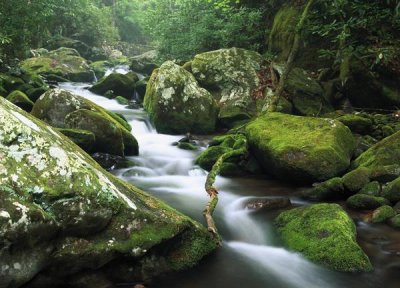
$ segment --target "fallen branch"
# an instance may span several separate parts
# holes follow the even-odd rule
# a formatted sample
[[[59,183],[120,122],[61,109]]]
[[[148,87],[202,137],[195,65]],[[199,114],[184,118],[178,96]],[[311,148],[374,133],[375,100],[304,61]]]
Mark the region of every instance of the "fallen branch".
[[[228,152],[220,156],[213,166],[206,178],[205,189],[210,198],[203,213],[207,224],[208,230],[219,243],[221,246],[221,239],[218,232],[213,216],[214,211],[218,203],[218,190],[214,186],[215,181],[217,176],[220,172],[223,163],[228,159],[235,156],[239,156],[247,153],[247,141],[243,139],[235,143],[234,147],[241,147],[239,148]]]

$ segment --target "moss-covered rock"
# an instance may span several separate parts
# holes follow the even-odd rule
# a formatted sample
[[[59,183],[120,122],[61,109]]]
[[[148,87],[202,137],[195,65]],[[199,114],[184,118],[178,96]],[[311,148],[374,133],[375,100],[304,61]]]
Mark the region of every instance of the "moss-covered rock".
[[[339,175],[345,171],[350,164],[350,159],[355,147],[355,141],[349,129],[339,122],[332,120],[288,115],[279,113],[270,113],[256,119],[246,127],[246,133],[250,147],[255,157],[258,159],[265,171],[277,177],[286,181],[289,179],[296,182],[306,183],[313,182],[321,182]]]
[[[232,150],[228,147],[218,146],[212,146],[207,149],[200,154],[196,160],[196,164],[200,166],[202,168],[208,171],[210,171],[215,163],[217,161],[219,157],[228,152]]]
[[[377,181],[372,181],[364,186],[359,192],[359,194],[364,194],[372,196],[380,196],[381,190],[381,186],[379,182]]]
[[[39,57],[31,58],[25,60],[21,63],[21,67],[26,71],[45,76],[53,75],[76,82],[90,82],[94,80],[94,75],[85,59],[82,58],[76,50],[63,47],[47,53]]]
[[[113,134],[122,136],[114,139],[111,138],[107,141],[122,141],[122,143],[114,143],[113,146],[122,147],[123,152],[116,155],[138,155],[138,144],[135,138],[130,132],[131,128],[126,121],[114,113],[110,112],[90,101],[82,97],[73,94],[67,91],[58,89],[54,89],[48,91],[43,95],[36,102],[31,112],[32,115],[40,119],[57,128],[77,128],[92,131],[96,136],[96,141],[93,152],[106,152],[113,153],[121,150],[112,148],[112,151],[104,151],[105,147],[104,142],[98,143],[97,141],[104,138],[101,134],[100,126],[107,127],[107,135]],[[80,121],[75,122],[73,121],[66,122],[67,115],[78,110],[87,110],[82,114],[94,116],[91,122],[92,126],[86,124]],[[95,123],[94,119],[98,119],[99,123]],[[116,130],[112,133],[109,131]]]
[[[390,204],[389,203],[389,202],[386,198],[373,196],[364,194],[357,194],[348,198],[346,202],[349,207],[353,209],[364,209],[368,210],[375,209],[381,206]]]
[[[290,248],[301,253],[306,257],[311,260],[335,270],[341,271],[352,272],[370,271],[373,269],[368,257],[356,242],[356,227],[352,220],[340,206],[336,204],[318,204],[305,207],[297,208],[281,213],[275,221],[275,223],[282,238],[286,245]]]
[[[217,246],[205,228],[142,191],[116,178],[104,170],[88,155],[65,136],[0,97],[0,121],[2,125],[0,132],[0,248],[1,283],[6,287],[19,287],[46,270],[46,274],[50,281],[71,278],[83,271],[103,269],[107,263],[125,263],[130,273],[122,273],[117,269],[113,271],[113,276],[122,277],[132,282],[170,271],[191,267]]]
[[[14,91],[8,95],[6,99],[15,105],[28,112],[29,112],[32,110],[34,103],[30,100],[26,94],[18,90],[16,90]]]
[[[97,79],[100,79],[104,77],[108,68],[112,66],[112,64],[107,61],[103,61],[98,61],[94,62],[89,65],[93,72],[94,72]]]
[[[123,105],[127,105],[129,104],[129,100],[122,96],[117,96],[116,98],[115,96],[115,99],[119,104]]]
[[[190,132],[190,133],[199,134],[209,133],[215,130],[217,111],[217,106],[216,102],[208,91],[200,87],[194,77],[188,72],[181,67],[168,60],[159,69],[154,71],[148,83],[144,103],[144,107],[149,113],[150,117],[158,132],[165,133],[178,134]]]
[[[342,177],[344,186],[347,190],[353,193],[357,192],[370,182],[370,173],[371,173],[369,169],[364,167],[360,167],[360,168],[354,170],[346,174]]]
[[[32,88],[27,90],[26,93],[26,94],[28,97],[32,102],[36,102],[39,98],[39,97],[45,93],[48,89],[47,87],[41,87],[39,88]]]
[[[137,98],[136,100],[140,103],[141,103],[145,100],[144,99],[146,93],[147,85],[149,78],[145,78],[143,79],[138,81],[135,85],[135,89]]]
[[[345,198],[347,194],[345,191],[342,178],[338,177],[335,177],[324,182],[316,184],[311,188],[304,191],[302,196],[308,199],[317,201],[340,200]]]
[[[309,76],[305,70],[298,68],[293,68],[289,74],[284,87],[286,93],[288,98],[293,105],[293,109],[296,114],[307,116],[319,116],[333,111],[333,107],[325,98],[322,86],[314,79]],[[274,72],[280,77],[281,77],[284,70],[284,65],[273,64]]]
[[[376,168],[382,166],[392,165],[400,163],[400,131],[386,138],[379,142],[363,153],[352,163],[352,167],[361,167]]]
[[[191,65],[193,74],[199,82],[201,86],[206,88],[215,98],[219,102],[220,110],[218,117],[222,123],[229,127],[233,127],[235,122],[250,118],[256,114],[256,102],[252,95],[254,91],[260,84],[257,72],[261,69],[262,59],[261,55],[256,52],[235,48],[212,51],[196,55],[193,60]]]
[[[393,217],[389,220],[389,225],[396,229],[399,229],[400,231],[400,214],[397,215]]]
[[[400,177],[389,183],[384,187],[382,192],[382,196],[386,198],[391,202],[394,204],[399,201],[400,201]]]
[[[374,223],[378,223],[385,222],[391,218],[395,216],[395,212],[392,207],[388,205],[384,205],[374,210],[371,216],[371,222]]]
[[[124,74],[113,73],[101,79],[89,89],[91,91],[97,94],[105,96],[107,91],[113,91],[112,95],[125,97],[129,99],[133,98],[135,83],[134,78]]]
[[[57,130],[66,136],[85,151],[88,153],[92,152],[95,145],[95,134],[92,132],[87,130],[77,129],[58,128]]]
[[[355,114],[347,114],[336,119],[341,122],[348,127],[354,133],[363,134],[367,134],[371,132],[373,124],[372,120]]]
[[[148,75],[152,74],[154,70],[158,68],[158,65],[156,64],[157,60],[157,53],[154,49],[153,51],[149,51],[140,55],[135,56],[130,59],[131,63],[130,64],[130,69],[136,72],[141,73]]]
[[[95,146],[96,152],[104,152],[116,155],[124,156],[124,148],[122,135],[121,131],[116,124],[110,121],[98,112],[91,111],[86,109],[80,109],[70,113],[66,116],[64,121],[66,126],[73,129],[77,129],[86,130],[92,132],[95,136]]]

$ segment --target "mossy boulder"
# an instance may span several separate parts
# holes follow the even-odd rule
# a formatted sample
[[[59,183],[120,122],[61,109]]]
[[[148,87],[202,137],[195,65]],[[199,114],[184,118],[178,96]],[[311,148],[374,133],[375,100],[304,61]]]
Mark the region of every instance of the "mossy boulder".
[[[129,104],[129,100],[122,96],[118,96],[114,99],[120,104],[123,105],[127,105]]]
[[[333,107],[324,96],[324,91],[321,85],[314,79],[309,76],[305,70],[298,68],[293,68],[289,74],[285,84],[284,89],[290,102],[292,103],[294,112],[299,115],[308,116],[319,116],[333,111]],[[284,65],[274,64],[273,68],[279,77],[281,77],[284,70]]]
[[[145,78],[143,79],[138,81],[135,85],[135,89],[137,98],[136,100],[140,103],[141,103],[145,100],[144,99],[146,93],[147,85],[149,78]]]
[[[205,170],[210,171],[215,163],[218,159],[219,157],[228,152],[232,150],[228,147],[218,146],[213,146],[208,148],[199,155],[195,163]]]
[[[284,243],[290,248],[303,254],[306,258],[335,270],[349,272],[367,272],[372,270],[373,268],[368,257],[356,242],[356,228],[353,221],[339,205],[335,204],[318,204],[310,206],[297,208],[282,213],[276,218],[275,223]]]
[[[110,121],[101,114],[97,112],[85,109],[79,109],[68,114],[65,118],[65,125],[70,128],[75,129],[79,129],[86,130],[92,132],[95,136],[95,146],[96,152],[102,152],[109,153],[115,155],[124,155],[124,144],[121,131],[118,127],[116,123]]]
[[[382,192],[382,196],[386,198],[391,202],[394,204],[399,201],[400,201],[400,177],[395,180],[389,183],[384,187]]]
[[[371,222],[374,223],[378,223],[385,222],[391,218],[395,216],[396,213],[392,207],[388,205],[384,205],[374,210],[371,216]]]
[[[306,183],[321,182],[342,174],[349,167],[351,157],[355,147],[355,142],[350,130],[339,122],[327,119],[296,116],[278,113],[269,113],[257,118],[246,127],[246,133],[252,153],[259,161],[265,171],[285,181],[289,179],[295,182]]]
[[[317,201],[340,200],[346,197],[347,194],[344,188],[343,181],[341,177],[335,177],[324,182],[316,184],[311,188],[306,190],[302,193],[304,198]]]
[[[151,75],[155,69],[159,68],[157,64],[156,65],[157,59],[157,52],[154,50],[143,53],[143,54],[135,56],[130,59],[130,69],[133,71],[144,74],[149,75]]]
[[[372,181],[364,186],[359,192],[359,194],[364,194],[372,196],[380,196],[381,190],[381,184],[377,181]]]
[[[353,193],[355,193],[362,189],[362,188],[370,182],[370,173],[371,173],[369,169],[364,167],[360,167],[344,175],[342,178],[344,186],[347,190]]]
[[[36,102],[31,112],[32,115],[40,119],[57,128],[73,128],[86,130],[90,131],[96,135],[96,141],[92,152],[106,152],[113,153],[118,152],[118,155],[138,155],[138,144],[135,138],[130,132],[131,128],[124,119],[114,113],[110,112],[90,101],[82,97],[73,94],[67,91],[58,89],[54,89],[48,91],[43,95]],[[121,142],[115,143],[109,147],[114,147],[109,151],[103,151],[108,147],[98,140],[105,138],[101,134],[101,126],[104,125],[104,130],[107,126],[107,135],[111,135],[111,129],[116,137],[108,139],[109,142]],[[72,118],[76,120],[65,121],[68,115],[80,109],[80,113],[74,115],[80,115],[88,121],[91,125],[78,120],[74,117]],[[115,149],[114,145],[119,147],[122,149]],[[89,120],[89,115],[94,118]],[[100,122],[96,123],[97,119]]]
[[[34,103],[30,100],[26,94],[18,90],[16,90],[14,91],[8,95],[6,99],[17,106],[26,111],[29,112],[32,110]]]
[[[235,122],[251,118],[256,114],[256,102],[253,96],[253,92],[260,84],[257,73],[261,68],[263,59],[259,54],[255,52],[237,48],[223,49],[199,54],[194,57],[191,65],[193,74],[199,82],[201,86],[207,89],[219,103],[220,109],[218,117],[221,122],[229,127],[233,127]]]
[[[352,167],[356,168],[357,167],[378,168],[382,166],[394,165],[400,163],[400,131],[386,138],[379,142],[363,153],[352,163]]]
[[[348,198],[346,202],[348,206],[349,207],[353,209],[372,210],[384,205],[388,205],[390,203],[389,202],[386,198],[373,196],[364,194],[357,194]]]
[[[363,117],[358,115],[352,114],[347,114],[336,119],[341,122],[348,127],[354,133],[362,134],[364,135],[370,133],[373,127],[373,122],[371,119]]]
[[[180,270],[193,266],[203,257],[217,247],[204,227],[133,186],[118,179],[104,170],[87,154],[66,137],[51,127],[31,116],[4,99],[0,97],[0,120],[2,127],[0,134],[0,248],[1,283],[5,287],[19,287],[36,277],[45,274],[51,283],[56,280],[68,281],[80,273],[88,270],[101,272],[108,263],[113,265],[113,276],[128,282],[142,281],[147,278],[166,272]],[[126,267],[131,273],[122,272],[122,267]]]
[[[63,47],[47,53],[39,57],[30,58],[25,60],[21,63],[21,67],[26,71],[44,76],[44,77],[53,75],[57,77],[64,78],[74,82],[90,82],[94,80],[94,75],[85,59],[81,57],[76,50]]]
[[[393,217],[389,220],[389,225],[396,229],[399,229],[400,231],[400,214],[397,215]]]
[[[113,73],[101,79],[89,89],[92,92],[101,95],[105,96],[106,92],[110,91],[114,92],[111,95],[120,96],[127,97],[125,98],[131,99],[134,94],[135,81],[134,77],[128,75],[116,73]]]
[[[87,130],[77,129],[58,128],[57,130],[61,133],[66,136],[85,151],[89,153],[93,152],[93,148],[95,145],[95,134],[92,132]]]
[[[97,79],[100,79],[104,77],[108,68],[112,66],[112,64],[107,61],[103,61],[98,61],[94,62],[89,65],[93,72],[94,72]]]
[[[148,113],[158,132],[162,133],[179,134],[187,133],[202,134],[213,132],[215,129],[217,117],[217,104],[209,92],[199,86],[193,75],[171,61],[167,61],[158,69],[154,71],[147,85],[147,89],[144,101],[144,108]]]

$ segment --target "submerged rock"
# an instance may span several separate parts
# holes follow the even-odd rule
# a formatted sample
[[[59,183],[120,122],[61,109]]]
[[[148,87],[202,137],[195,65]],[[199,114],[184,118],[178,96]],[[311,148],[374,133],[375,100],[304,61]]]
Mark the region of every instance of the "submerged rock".
[[[188,72],[181,67],[168,60],[159,69],[154,71],[148,83],[144,102],[144,106],[148,113],[158,132],[162,133],[181,134],[189,132],[195,134],[201,134],[210,133],[215,130],[217,111],[217,104],[209,92],[199,86],[195,78]]]
[[[311,260],[335,270],[347,272],[367,272],[373,269],[370,261],[367,256],[356,242],[356,227],[352,220],[340,206],[336,204],[318,204],[310,206],[297,208],[282,213],[276,218],[275,223],[282,238],[286,245],[290,248],[301,253],[306,257]]]
[[[38,57],[26,59],[21,63],[21,67],[28,72],[39,74],[45,77],[51,76],[64,78],[76,82],[90,82],[94,80],[94,75],[85,59],[81,57],[76,50],[63,47],[49,52]]]
[[[220,107],[220,111],[218,117],[222,123],[231,128],[236,121],[248,119],[255,115],[256,109],[256,102],[252,95],[254,90],[260,85],[257,73],[260,69],[263,61],[261,55],[252,51],[235,48],[212,51],[196,55],[191,63],[191,71],[202,87],[206,88],[218,102]]]
[[[95,141],[93,149],[87,152],[104,152],[122,156],[125,155],[138,155],[138,142],[130,132],[131,128],[126,121],[114,113],[109,112],[103,108],[84,98],[73,94],[67,91],[58,89],[54,89],[46,92],[35,104],[32,110],[31,114],[53,126],[59,128],[65,128],[82,129],[92,132],[95,136]]]
[[[260,117],[249,124],[246,128],[246,133],[252,153],[259,161],[265,171],[281,179],[302,183],[320,182],[342,174],[349,167],[351,157],[355,147],[355,141],[349,129],[339,122],[332,120],[317,118],[295,116],[278,113],[270,113]]]
[[[51,284],[61,280],[67,282],[81,272],[107,269],[107,265],[112,265],[114,277],[128,282],[141,281],[162,273],[191,267],[217,246],[206,229],[199,224],[131,185],[120,180],[103,170],[98,164],[70,140],[49,126],[31,116],[0,97],[0,122],[3,123],[0,132],[0,268],[0,283],[2,287],[18,287],[26,283],[36,276],[45,275]]]

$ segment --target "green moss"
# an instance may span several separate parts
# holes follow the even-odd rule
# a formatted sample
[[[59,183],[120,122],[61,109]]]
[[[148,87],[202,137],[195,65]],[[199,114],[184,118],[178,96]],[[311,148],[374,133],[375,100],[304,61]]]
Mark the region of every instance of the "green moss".
[[[198,150],[198,147],[195,145],[190,143],[184,142],[179,142],[177,146],[179,148],[185,150],[190,150],[195,151],[193,150]]]
[[[378,181],[381,183],[386,183],[392,181],[393,181],[399,177],[400,177],[400,165],[398,164],[392,164],[394,165],[378,166],[374,166],[370,168],[371,172],[371,179]]]
[[[226,153],[230,151],[232,151],[232,149],[226,147],[220,146],[214,146],[207,149],[200,154],[196,160],[196,164],[208,171],[210,171],[212,167],[218,159],[221,156]]]
[[[389,222],[390,226],[391,226],[396,229],[399,229],[400,231],[400,214],[399,214],[395,216],[390,219]]]
[[[382,195],[394,204],[395,203],[399,201],[400,201],[400,177],[395,180],[389,183],[383,188]]]
[[[129,100],[121,96],[117,96],[116,98],[115,96],[115,99],[119,104],[123,105],[127,105],[129,104]]]
[[[16,90],[14,91],[8,95],[6,99],[15,105],[28,112],[29,112],[32,110],[34,103],[30,100],[26,94],[18,90]]]
[[[338,204],[317,204],[306,207],[297,208],[281,213],[274,222],[282,238],[286,245],[292,249],[301,253],[309,259],[335,270],[341,271],[352,272],[371,271],[373,268],[367,256],[358,245],[356,241],[356,228],[352,220],[342,209]]]
[[[391,206],[387,205],[384,205],[380,207],[373,211],[371,220],[373,224],[374,223],[378,223],[385,222],[391,218],[395,216],[395,212]]]
[[[378,181],[374,181],[365,185],[359,192],[360,194],[364,194],[372,196],[380,196],[381,188],[381,186],[379,182]]]
[[[199,86],[197,82],[191,74],[179,66],[170,61],[166,61],[159,69],[154,71],[148,83],[144,103],[144,108],[148,113],[157,130],[162,133],[177,134],[185,133],[204,134],[215,131],[217,116],[217,104],[209,92]]]
[[[95,74],[98,79],[103,78],[106,72],[106,71],[111,65],[112,64],[107,61],[97,61],[90,64],[90,68],[94,71]]]
[[[313,188],[305,190],[303,193],[303,197],[309,199],[318,201],[337,200],[343,199],[346,195],[344,187],[342,178],[336,177],[321,183],[316,184]]]
[[[71,129],[59,128],[58,131],[69,138],[76,144],[88,153],[91,153],[95,144],[95,134],[92,132],[87,130],[77,129]]]
[[[47,90],[48,92],[48,88],[42,87],[38,88],[32,88],[26,91],[26,94],[32,102],[36,102],[42,94],[43,95]]]
[[[342,177],[344,186],[347,190],[353,193],[357,192],[370,182],[370,171],[369,169],[364,167],[360,167],[360,168],[354,170],[346,174]]]
[[[348,198],[346,202],[348,206],[349,207],[353,209],[364,209],[368,210],[377,208],[381,206],[389,204],[388,200],[382,197],[378,197],[362,194],[357,194]]]
[[[106,77],[102,78],[89,89],[91,91],[95,93],[100,95],[104,95],[108,91],[112,91],[114,95],[122,96],[130,99],[133,97],[134,93],[135,81],[136,83],[137,79],[134,80],[132,76],[116,73],[112,73]]]
[[[349,129],[342,124],[333,120],[294,116],[278,113],[270,113],[256,119],[246,127],[246,135],[248,139],[250,147],[255,157],[258,159],[264,170],[281,179],[305,183],[310,182],[321,182],[336,176],[344,172],[349,166],[351,157],[355,147],[355,141]]]
[[[353,114],[348,114],[335,119],[341,122],[348,127],[354,133],[363,134],[367,134],[372,130],[372,126],[373,124],[371,120],[372,119],[364,118],[364,117]]]

